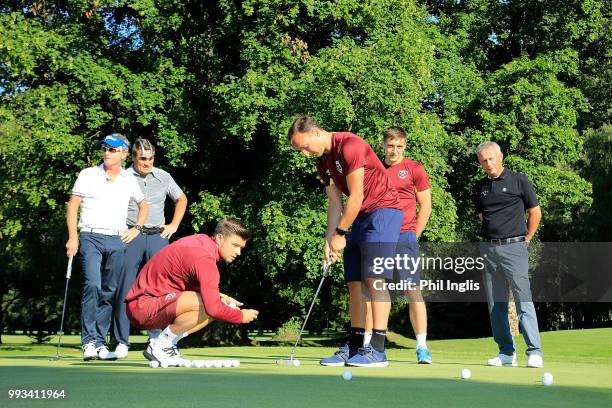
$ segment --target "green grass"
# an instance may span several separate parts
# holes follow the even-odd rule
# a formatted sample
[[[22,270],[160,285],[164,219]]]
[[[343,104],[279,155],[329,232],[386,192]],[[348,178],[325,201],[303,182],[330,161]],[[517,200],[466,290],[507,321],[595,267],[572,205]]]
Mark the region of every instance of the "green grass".
[[[300,368],[275,366],[274,360],[288,357],[291,347],[231,347],[182,350],[183,354],[194,359],[239,359],[242,367],[227,369],[206,369],[184,368],[150,369],[138,351],[131,352],[129,359],[113,362],[82,362],[77,337],[69,336],[60,361],[48,361],[56,353],[53,345],[31,345],[24,336],[3,336],[4,345],[0,346],[0,407],[46,406],[105,407],[157,407],[161,406],[186,407],[342,407],[386,406],[443,407],[612,407],[612,328],[542,333],[545,356],[545,369],[525,369],[524,343],[520,337],[516,339],[521,367],[513,368],[486,367],[482,363],[497,352],[492,339],[445,340],[428,342],[435,362],[432,366],[416,365],[414,355],[414,342],[404,338],[392,339],[400,347],[388,350],[391,367],[384,369],[366,369],[352,368],[353,379],[345,382],[340,375],[346,368],[321,367],[317,360],[333,352],[332,348],[312,347],[299,347],[297,354],[302,363]],[[8,389],[64,389],[67,396],[65,400],[53,402],[46,400],[8,400]],[[541,375],[547,371],[554,375],[554,387],[540,386]],[[460,380],[459,375],[462,368],[469,368],[472,372],[472,380]]]

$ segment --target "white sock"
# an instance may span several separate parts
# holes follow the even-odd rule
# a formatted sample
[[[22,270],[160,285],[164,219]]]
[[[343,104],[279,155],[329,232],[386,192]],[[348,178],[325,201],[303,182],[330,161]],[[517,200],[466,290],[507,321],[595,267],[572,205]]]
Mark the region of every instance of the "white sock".
[[[363,346],[365,347],[365,346],[369,345],[372,337],[372,332],[370,331],[365,331],[364,334]]]
[[[183,338],[185,333],[182,333],[176,334],[171,331],[169,326],[168,326],[158,335],[158,340],[171,343],[175,346],[177,344],[179,340]]]
[[[425,333],[421,334],[417,334],[416,337],[416,342],[417,342],[416,346],[417,348],[422,347],[427,348],[426,341],[427,334]]]

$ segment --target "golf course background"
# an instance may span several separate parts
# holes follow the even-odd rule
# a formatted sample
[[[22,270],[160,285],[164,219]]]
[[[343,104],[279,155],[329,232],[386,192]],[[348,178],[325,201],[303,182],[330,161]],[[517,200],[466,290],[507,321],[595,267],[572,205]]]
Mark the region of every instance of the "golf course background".
[[[145,136],[157,145],[156,165],[170,172],[187,194],[190,209],[174,239],[197,232],[210,233],[217,219],[230,214],[245,221],[254,234],[238,263],[222,270],[222,290],[261,311],[256,330],[272,330],[299,325],[320,277],[326,200],[312,162],[289,149],[285,132],[295,114],[309,113],[330,131],[352,130],[378,149],[383,128],[400,125],[408,131],[408,156],[423,163],[432,181],[433,214],[421,240],[433,242],[477,242],[479,223],[469,194],[475,181],[483,175],[475,159],[474,147],[487,138],[500,143],[509,169],[526,173],[535,186],[544,215],[536,240],[551,242],[612,241],[612,101],[611,3],[603,0],[532,1],[292,0],[235,1],[147,0],[77,0],[50,2],[15,0],[0,4],[0,335],[24,331],[43,343],[59,329],[66,265],[65,205],[79,170],[100,163],[95,142],[110,132],[122,132],[131,140]],[[438,304],[429,305],[429,338],[483,337],[491,334],[484,304]],[[612,305],[588,303],[538,303],[537,309],[541,330],[610,327]],[[343,331],[348,320],[347,298],[340,264],[333,269],[308,329]],[[65,332],[78,332],[81,276],[77,258],[68,298]],[[216,327],[210,338],[241,344],[254,327],[232,330]],[[391,329],[409,335],[405,309],[395,309]]]

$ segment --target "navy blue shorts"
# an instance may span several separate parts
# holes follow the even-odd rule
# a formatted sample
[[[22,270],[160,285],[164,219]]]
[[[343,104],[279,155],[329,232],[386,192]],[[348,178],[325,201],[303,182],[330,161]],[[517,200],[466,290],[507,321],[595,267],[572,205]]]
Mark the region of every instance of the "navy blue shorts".
[[[402,281],[411,282],[418,286],[420,282],[420,264],[419,260],[420,254],[420,247],[415,232],[411,231],[407,231],[400,234],[397,247],[397,253],[399,256],[399,261],[397,264],[393,279],[394,282]]]
[[[344,276],[346,282],[357,281],[368,278],[379,278],[392,279],[394,267],[380,260],[394,259],[403,217],[402,211],[398,209],[382,208],[369,213],[358,216],[354,222],[347,240],[347,244],[343,255],[344,265]]]

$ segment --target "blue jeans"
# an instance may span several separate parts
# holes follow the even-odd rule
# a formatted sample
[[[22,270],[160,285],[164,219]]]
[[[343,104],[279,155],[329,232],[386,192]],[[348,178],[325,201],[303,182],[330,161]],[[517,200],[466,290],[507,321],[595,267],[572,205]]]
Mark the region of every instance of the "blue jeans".
[[[487,296],[492,332],[501,354],[512,355],[515,351],[515,346],[508,319],[508,306],[509,290],[512,290],[520,327],[527,347],[526,354],[537,354],[542,355],[541,341],[536,313],[532,299],[528,271],[528,249],[526,243],[520,242],[503,245],[498,245],[482,242],[480,246],[481,255],[485,257],[484,284]]]
[[[126,307],[124,300],[136,278],[142,264],[148,262],[156,253],[169,244],[169,240],[161,237],[159,233],[147,235],[141,233],[132,241],[127,246],[120,281],[120,285],[114,300],[114,308],[113,319],[114,335],[117,342],[129,345],[130,323],[126,314]]]
[[[104,344],[104,340],[110,326],[112,314],[113,300],[117,290],[125,253],[125,245],[118,236],[110,236],[96,233],[83,232],[79,233],[80,241],[80,252],[82,260],[83,282],[83,291],[81,305],[81,337],[83,345],[94,340],[97,348]]]

